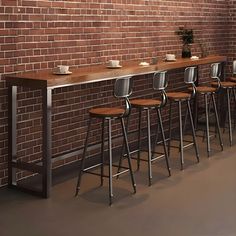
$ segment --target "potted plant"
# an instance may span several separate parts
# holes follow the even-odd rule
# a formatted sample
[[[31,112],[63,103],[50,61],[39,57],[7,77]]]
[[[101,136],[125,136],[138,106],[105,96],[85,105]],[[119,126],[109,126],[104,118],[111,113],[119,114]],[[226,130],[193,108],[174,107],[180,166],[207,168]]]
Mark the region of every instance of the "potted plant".
[[[183,43],[182,53],[182,57],[185,58],[187,58],[191,57],[191,45],[194,41],[193,40],[194,36],[193,35],[193,31],[192,29],[188,29],[184,27],[179,27],[179,30],[176,31],[177,35],[179,35],[179,36]]]

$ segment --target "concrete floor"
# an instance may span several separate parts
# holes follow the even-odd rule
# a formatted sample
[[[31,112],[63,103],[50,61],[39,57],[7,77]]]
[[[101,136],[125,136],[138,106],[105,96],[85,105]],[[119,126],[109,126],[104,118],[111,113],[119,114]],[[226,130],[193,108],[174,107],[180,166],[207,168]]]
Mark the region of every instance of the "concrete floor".
[[[152,187],[147,187],[147,168],[146,163],[142,163],[142,169],[135,173],[137,185],[137,193],[133,196],[128,174],[118,180],[114,179],[114,189],[115,197],[113,207],[108,206],[108,197],[107,181],[105,187],[99,187],[99,180],[96,176],[84,175],[81,193],[77,198],[73,197],[76,182],[75,178],[53,187],[51,199],[42,199],[13,190],[5,188],[0,190],[0,236],[7,236],[17,235],[21,236],[58,236],[77,235],[84,236],[95,235],[99,236],[110,235],[131,235],[140,236],[149,235],[172,236],[236,236],[236,145],[229,147],[225,136],[225,150],[221,152],[219,147],[214,144],[218,143],[213,139],[213,152],[210,158],[206,157],[205,145],[199,138],[201,161],[198,165],[194,158],[194,151],[190,149],[185,151],[186,167],[184,171],[179,171],[179,161],[177,152],[172,152],[171,158],[172,170],[172,175],[169,179],[163,162],[156,163],[153,172],[153,183]]]

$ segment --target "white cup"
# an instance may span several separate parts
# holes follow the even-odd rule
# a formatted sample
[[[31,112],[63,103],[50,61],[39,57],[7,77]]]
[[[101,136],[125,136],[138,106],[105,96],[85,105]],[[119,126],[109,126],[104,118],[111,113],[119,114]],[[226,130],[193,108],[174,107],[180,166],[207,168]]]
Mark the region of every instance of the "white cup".
[[[175,54],[166,54],[166,60],[169,61],[177,59],[175,58]]]
[[[112,67],[118,67],[120,62],[119,60],[109,60],[108,63],[109,66]]]
[[[69,69],[69,66],[63,65],[58,65],[57,67],[57,71],[62,74],[68,73]]]

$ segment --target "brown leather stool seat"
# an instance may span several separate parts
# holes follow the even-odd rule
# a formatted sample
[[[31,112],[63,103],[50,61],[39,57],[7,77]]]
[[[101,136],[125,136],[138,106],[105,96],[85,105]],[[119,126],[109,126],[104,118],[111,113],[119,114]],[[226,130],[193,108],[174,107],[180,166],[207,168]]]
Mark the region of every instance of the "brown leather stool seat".
[[[236,86],[236,83],[229,81],[225,81],[221,82],[221,87],[224,88],[232,88]],[[210,84],[214,87],[218,87],[218,83],[217,82],[213,82]]]
[[[157,99],[132,99],[134,100],[130,100],[131,105],[136,108],[146,107],[149,108],[153,107],[157,107],[161,105],[161,101]]]
[[[229,80],[233,82],[236,82],[236,77],[231,77]]]
[[[123,115],[125,111],[125,109],[116,107],[115,108],[101,107],[99,108],[93,108],[89,110],[89,114],[93,116],[104,118],[105,117],[118,117]]]
[[[168,99],[173,100],[186,100],[191,98],[191,94],[186,92],[171,92],[167,93],[167,95]]]
[[[213,87],[207,86],[198,86],[196,89],[197,93],[205,94],[208,93],[215,93],[217,90],[218,89]]]

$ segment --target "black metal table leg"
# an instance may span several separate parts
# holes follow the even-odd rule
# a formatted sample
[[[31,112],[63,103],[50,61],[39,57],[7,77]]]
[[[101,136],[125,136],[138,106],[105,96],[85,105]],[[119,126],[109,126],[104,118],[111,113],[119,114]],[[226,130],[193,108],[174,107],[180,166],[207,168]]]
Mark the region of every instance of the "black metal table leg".
[[[15,186],[17,185],[16,180],[16,169],[12,167],[12,162],[16,161],[17,148],[16,141],[17,133],[16,129],[17,109],[17,86],[11,86],[11,84],[8,88],[8,185],[10,186],[14,185]]]
[[[50,197],[50,194],[52,182],[52,178],[51,157],[52,156],[51,149],[52,149],[51,142],[51,123],[52,103],[52,90],[48,88],[43,88],[42,90],[43,120],[43,156],[42,161],[43,165],[42,182],[42,191],[43,197],[47,198]]]
[[[101,182],[101,186],[103,186],[104,169],[104,153],[105,137],[104,135],[105,131],[105,119],[103,119],[102,122],[102,131],[101,140],[102,138],[101,147],[101,171],[100,169],[101,173],[100,171],[101,176],[100,178]]]
[[[113,176],[112,171],[112,128],[111,119],[108,119],[108,142],[109,158],[109,204],[112,205],[113,199],[113,184],[112,180]]]

